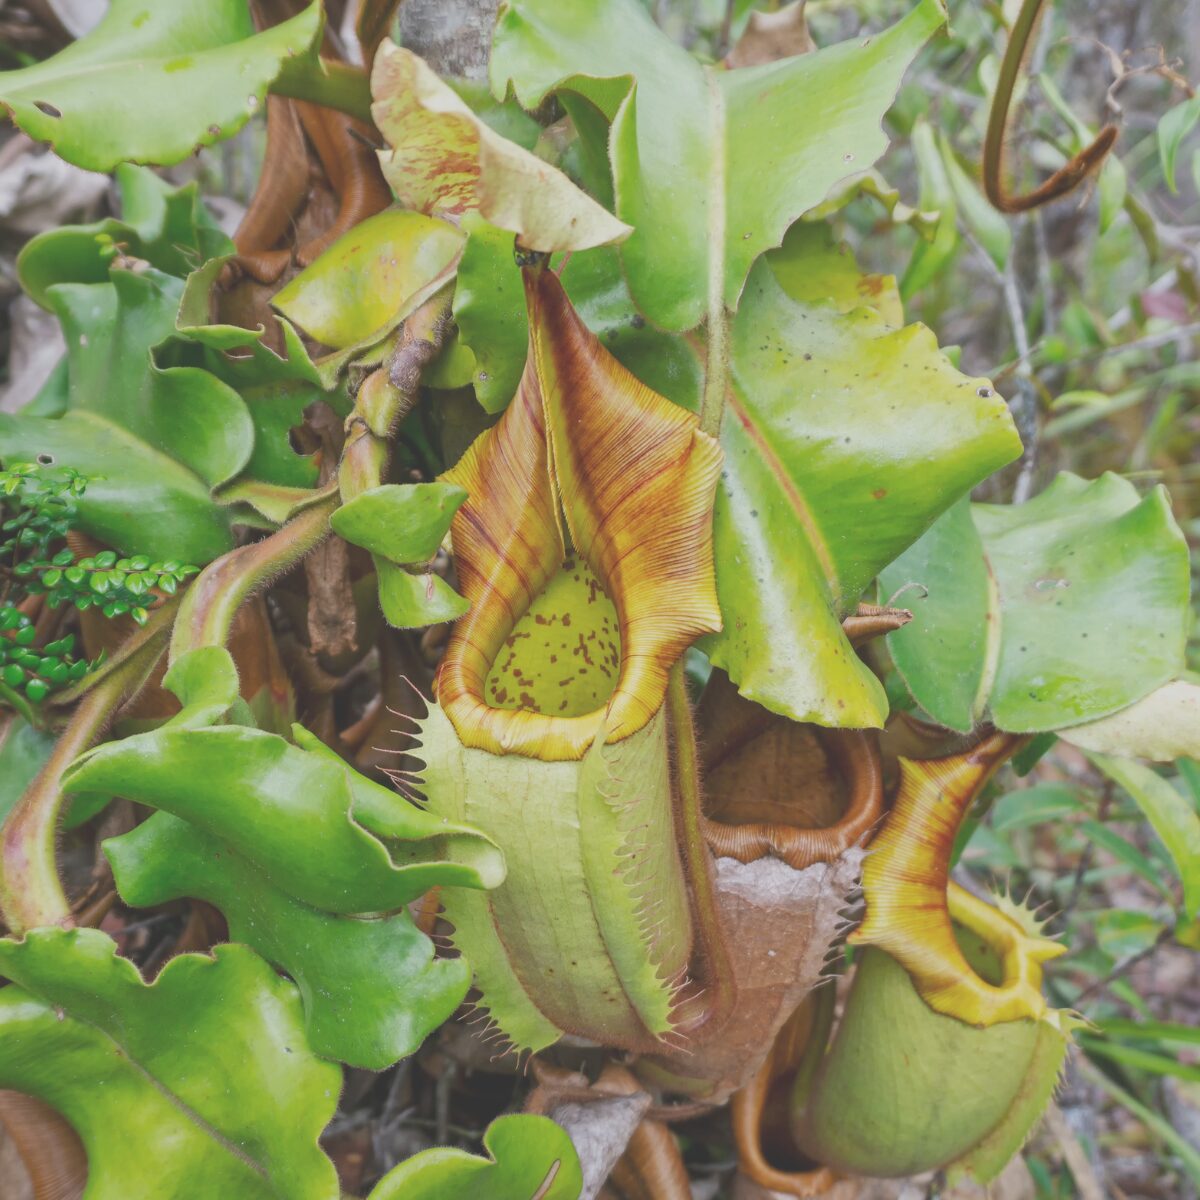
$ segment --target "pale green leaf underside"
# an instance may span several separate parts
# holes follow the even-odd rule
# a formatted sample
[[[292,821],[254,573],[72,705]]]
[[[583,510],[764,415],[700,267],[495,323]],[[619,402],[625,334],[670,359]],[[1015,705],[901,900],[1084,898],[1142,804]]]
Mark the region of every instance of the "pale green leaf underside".
[[[1168,762],[1181,758],[1200,759],[1200,685],[1179,678],[1155,689],[1134,703],[1105,717],[1059,731],[1062,738],[1084,749],[1098,753]]]

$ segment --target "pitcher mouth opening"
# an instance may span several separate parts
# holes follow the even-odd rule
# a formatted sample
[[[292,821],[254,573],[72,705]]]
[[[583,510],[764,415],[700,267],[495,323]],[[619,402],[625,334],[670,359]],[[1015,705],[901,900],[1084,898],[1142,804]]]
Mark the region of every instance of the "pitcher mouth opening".
[[[880,947],[906,969],[922,999],[935,1011],[981,1027],[1024,1018],[1042,1019],[1049,1009],[1041,991],[1043,963],[1065,952],[1065,946],[1042,936],[1035,922],[1020,923],[1011,904],[1007,912],[976,897],[949,879],[950,861],[956,833],[969,806],[997,768],[1022,744],[1023,738],[995,732],[964,753],[931,760],[900,759],[901,782],[896,801],[864,864],[863,883],[866,917],[849,938],[850,944]],[[985,975],[975,968],[962,944],[972,944],[991,965]]]
[[[615,605],[587,563],[576,555],[566,558],[507,636],[484,682],[484,700],[494,709],[525,710],[551,717],[578,718],[606,707],[616,688],[621,662],[620,621]]]
[[[575,313],[553,272],[530,268],[523,271],[530,328],[529,355],[518,391],[498,424],[478,437],[445,479],[463,486],[469,495],[450,527],[460,587],[472,607],[454,626],[437,678],[435,694],[465,746],[498,754],[516,754],[548,761],[580,761],[598,737],[615,743],[642,730],[663,707],[669,669],[698,636],[720,629],[713,564],[712,512],[723,453],[715,440],[699,430],[696,416],[649,389],[608,354]]]
[[[723,672],[714,671],[700,704],[699,719],[704,735],[706,784],[702,825],[704,837],[714,854],[747,863],[773,856],[797,870],[832,860],[868,837],[883,813],[882,767],[875,731],[825,729],[793,722],[742,698]]]

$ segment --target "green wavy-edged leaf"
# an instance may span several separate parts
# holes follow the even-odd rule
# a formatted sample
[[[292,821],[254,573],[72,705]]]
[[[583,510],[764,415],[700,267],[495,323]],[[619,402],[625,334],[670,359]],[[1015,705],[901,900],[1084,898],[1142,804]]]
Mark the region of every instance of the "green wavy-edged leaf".
[[[71,770],[66,787],[89,786],[94,778],[120,778],[122,793],[161,810],[131,832],[103,843],[123,899],[143,908],[181,897],[203,898],[226,914],[232,939],[245,942],[295,979],[303,999],[308,1041],[317,1054],[376,1071],[411,1053],[461,1003],[470,981],[466,960],[435,959],[431,941],[417,930],[402,905],[436,883],[473,887],[493,885],[504,876],[500,855],[487,839],[469,829],[429,816],[396,794],[367,780],[307,736],[304,750],[256,730],[249,744],[221,721],[237,706],[238,680],[233,660],[224,648],[200,647],[174,662],[164,681],[184,706],[161,730],[103,747]],[[209,773],[214,759],[188,743],[187,735],[202,736],[229,765],[220,778]],[[264,761],[283,752],[286,769],[264,769]],[[245,784],[229,791],[236,777]]]
[[[232,547],[229,519],[210,494],[212,488],[240,473],[250,456],[255,437],[252,419],[239,393],[200,366],[177,365],[179,354],[171,346],[184,281],[150,267],[133,270],[114,264],[105,283],[59,283],[47,288],[47,299],[61,321],[67,346],[66,413],[56,420],[31,416],[0,416],[0,458],[49,456],[89,477],[89,487],[78,503],[80,528],[125,553],[203,563]]]
[[[262,326],[252,329],[212,321],[213,290],[230,257],[213,258],[187,277],[174,326],[179,336],[203,347],[203,364],[208,372],[238,392],[247,406],[254,429],[253,447],[235,483],[220,493],[226,500],[228,488],[266,487],[276,489],[314,488],[320,471],[314,457],[297,454],[290,443],[289,430],[302,423],[306,407],[323,400],[342,418],[349,413],[350,403],[345,387],[339,383],[328,386],[294,326],[285,318],[273,318],[283,345],[278,354],[263,341],[267,330]]]
[[[298,745],[270,733],[231,724],[191,728],[186,698],[183,716],[158,729],[99,746],[77,760],[63,779],[67,790],[110,790],[174,815],[221,840],[260,871],[265,880],[289,896],[330,913],[359,914],[394,911],[434,886],[490,887],[503,880],[503,860],[491,840],[469,826],[436,817],[357,772],[300,726],[292,728]]]
[[[793,719],[835,726],[879,726],[888,712],[881,685],[854,653],[840,627],[876,574],[919,537],[961,495],[1019,453],[1020,445],[1007,408],[988,382],[956,371],[925,326],[892,327],[871,307],[840,311],[835,303],[795,301],[786,291],[789,271],[828,281],[824,289],[836,302],[844,293],[842,254],[805,226],[795,241],[753,268],[731,334],[732,381],[721,436],[726,465],[718,491],[714,529],[718,592],[724,628],[701,643],[713,662],[726,670],[744,695]]]
[[[435,959],[432,941],[417,929],[404,909],[389,916],[368,918],[332,914],[303,903],[268,882],[254,865],[223,841],[168,813],[159,813],[133,831],[103,844],[121,897],[130,905],[148,908],[182,896],[205,900],[226,914],[231,940],[248,944],[297,982],[303,1000],[307,1040],[316,1054],[360,1068],[379,1070],[416,1051],[427,1035],[450,1017],[466,995],[471,973],[465,959]]]
[[[1091,721],[1128,706],[1181,673],[1187,631],[1189,584],[1188,549],[1161,487],[1141,498],[1131,483],[1109,473],[1092,482],[1064,472],[1041,494],[1021,506],[959,504],[879,577],[884,599],[906,588],[897,601],[913,611],[913,622],[888,636],[893,658],[915,699],[936,721],[964,732],[985,719],[1012,733],[1052,730]]]
[[[584,1182],[577,1153],[565,1130],[545,1116],[514,1114],[499,1117],[489,1125],[482,1141],[488,1157],[477,1156],[456,1148],[439,1147],[421,1151],[388,1173],[371,1192],[369,1200],[559,1200],[578,1200]]]
[[[341,1084],[340,1069],[317,1058],[306,1044],[297,991],[246,946],[217,946],[211,956],[184,954],[169,960],[152,985],[144,983],[133,963],[117,956],[114,941],[98,930],[37,929],[20,941],[0,940],[0,972],[14,983],[0,990],[0,1086],[36,1096],[63,1114],[82,1139],[88,1158],[87,1200],[127,1200],[138,1195],[207,1200],[219,1196],[250,1200],[336,1200],[338,1190],[335,1170],[316,1140],[335,1111]]]
[[[469,609],[469,602],[440,577],[430,571],[414,574],[379,556],[375,556],[380,606],[387,621],[395,628],[414,629],[456,620]]]
[[[331,527],[343,538],[370,551],[375,565],[380,605],[388,622],[398,628],[420,628],[456,619],[466,612],[470,603],[430,569],[417,570],[435,556],[448,532],[451,519],[468,495],[463,488],[444,482],[378,486],[351,499],[331,516]]]
[[[17,257],[17,273],[22,287],[41,307],[52,308],[46,290],[56,283],[103,283],[109,280],[109,267],[118,253],[143,260],[167,274],[183,277],[212,257],[233,253],[233,245],[201,202],[196,181],[174,189],[150,169],[124,162],[114,172],[120,198],[121,218],[109,217],[88,225],[73,225],[50,229],[30,239]]]
[[[147,415],[130,402],[148,389],[157,425],[212,415],[213,396],[225,405],[225,418],[200,439],[181,438],[183,451],[195,449],[199,473],[209,481],[204,467],[236,468],[238,496],[255,496],[251,488],[310,489],[318,482],[316,461],[293,451],[288,435],[310,403],[323,399],[342,415],[348,408],[343,388],[326,389],[297,332],[281,319],[284,350],[279,356],[263,345],[265,330],[212,323],[213,289],[234,248],[199,200],[195,183],[173,190],[150,169],[123,163],[116,171],[123,215],[90,225],[62,227],[33,238],[22,251],[17,265],[22,284],[40,304],[59,313],[71,348],[61,367],[66,385],[56,404],[40,403],[24,415],[57,416],[72,406],[70,376],[74,370],[76,408],[94,398],[125,401],[104,408],[122,427],[188,463],[179,446],[158,436],[160,429],[129,417]],[[139,382],[134,375],[150,350],[163,360],[158,367],[187,363],[183,374],[154,373]],[[109,275],[114,265],[148,282],[140,289]],[[111,365],[103,359],[103,350],[119,333],[121,354]],[[96,285],[102,291],[50,293],[56,285]],[[199,345],[200,351],[179,349],[180,341]],[[229,388],[237,392],[243,404],[230,399]],[[247,437],[246,414],[253,432]]]
[[[398,564],[418,564],[427,562],[433,558],[447,535],[452,517],[467,497],[467,492],[456,484],[440,482],[399,485],[385,484],[362,493],[348,501],[332,514],[330,523],[335,532],[347,540]]]
[[[8,108],[18,126],[37,141],[48,142],[61,157],[85,169],[107,172],[123,161],[168,165],[182,160],[199,148],[233,136],[262,105],[268,88],[289,59],[313,53],[322,26],[321,6],[316,2],[290,20],[256,34],[248,5],[242,0],[114,0],[97,28],[49,59],[29,67],[0,74],[0,103]]]
[[[941,0],[920,0],[900,22],[881,33],[767,65],[733,70],[705,67],[661,31],[639,0],[620,0],[601,6],[586,0],[513,0],[502,8],[497,24],[490,67],[493,92],[500,97],[511,84],[524,107],[533,109],[555,90],[576,110],[596,110],[612,124],[608,148],[613,173],[616,215],[635,230],[619,250],[632,295],[643,315],[662,328],[685,331],[701,322],[710,292],[735,309],[752,264],[762,252],[780,243],[791,221],[818,205],[845,180],[868,169],[887,148],[881,122],[914,55],[946,19]]]
[[[134,260],[80,254],[58,263],[56,276],[38,266],[47,302],[61,319],[67,346],[59,404],[12,418],[0,415],[0,456],[33,458],[44,453],[83,472],[92,481],[79,503],[81,528],[122,551],[203,563],[232,548],[230,503],[246,498],[273,520],[281,519],[317,482],[317,463],[293,451],[288,435],[311,403],[322,399],[343,415],[349,405],[343,386],[327,388],[293,326],[282,320],[283,354],[277,354],[263,344],[264,331],[211,323],[211,291],[226,258],[213,258],[183,279]],[[160,204],[159,214],[146,216],[143,231],[149,239],[162,221],[169,234],[201,244],[202,208],[190,202],[173,209],[179,196],[146,183],[141,169],[128,168],[134,217]],[[50,264],[52,244],[33,263]],[[86,282],[102,268],[106,282]],[[87,234],[87,226],[55,232]]]
[[[91,412],[70,412],[57,419],[0,413],[0,461],[35,461],[42,455],[79,470],[90,479],[86,494],[78,500],[79,528],[124,554],[144,554],[155,559],[203,564],[234,547],[229,513],[213,500],[206,485],[183,465],[109,421]]]
[[[247,462],[253,440],[253,425],[239,394],[202,368],[173,365],[168,346],[158,355],[154,351],[173,336],[184,285],[181,280],[153,269],[133,270],[113,267],[108,284],[57,284],[49,290],[49,300],[64,329],[70,374],[69,410],[89,412],[113,423],[189,468],[211,488],[235,476]]]

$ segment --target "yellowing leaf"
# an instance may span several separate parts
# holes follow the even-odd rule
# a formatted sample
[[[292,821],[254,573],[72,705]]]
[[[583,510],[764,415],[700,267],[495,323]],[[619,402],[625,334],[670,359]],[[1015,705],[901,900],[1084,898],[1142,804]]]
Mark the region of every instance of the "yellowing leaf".
[[[1106,717],[1060,731],[1059,736],[1077,746],[1100,753],[1166,762],[1183,756],[1200,758],[1200,686],[1177,679],[1160,687],[1140,700]]]
[[[383,173],[405,207],[454,220],[469,212],[478,212],[493,225],[517,234],[525,248],[548,252],[584,249],[623,240],[632,230],[573,184],[562,172],[491,130],[420,57],[385,40],[376,59],[372,75],[373,117],[391,148],[380,152]]]
[[[412,212],[392,208],[367,218],[338,240],[275,295],[271,304],[315,339],[339,351],[381,338],[447,280],[462,249],[462,237],[447,225]]]

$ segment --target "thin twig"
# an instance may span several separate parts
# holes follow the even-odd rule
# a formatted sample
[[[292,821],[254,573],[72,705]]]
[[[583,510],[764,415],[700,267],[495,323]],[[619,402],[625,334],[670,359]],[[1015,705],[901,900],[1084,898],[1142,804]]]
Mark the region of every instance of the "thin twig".
[[[1125,976],[1140,963],[1153,955],[1161,946],[1174,937],[1174,928],[1166,928],[1161,931],[1152,944],[1121,962],[1105,977],[1093,983],[1083,990],[1075,1000],[1075,1006],[1080,1006],[1094,995],[1109,988],[1112,984]]]
[[[1187,325],[1179,326],[1147,335],[1136,340],[1104,348],[1080,361],[1087,361],[1107,357],[1128,351],[1151,350],[1181,340],[1200,336],[1200,321]]]
[[[1070,158],[1065,165],[1028,193],[1018,194],[1011,192],[1004,181],[1003,156],[1011,105],[1021,71],[1022,61],[1045,0],[1025,0],[1014,21],[1000,69],[985,137],[982,170],[984,191],[991,204],[1001,212],[1014,213],[1032,210],[1066,195],[1098,169],[1115,143],[1119,132],[1115,125],[1106,125],[1092,142]]]
[[[1095,853],[1095,843],[1089,839],[1085,846],[1076,869],[1070,893],[1058,916],[1061,925],[1065,928],[1067,919],[1076,907],[1082,894],[1086,874],[1091,868]],[[1103,793],[1097,807],[1096,816],[1097,821],[1103,823],[1109,811],[1113,799],[1114,787],[1111,780],[1105,780]]]
[[[1057,1143],[1077,1187],[1079,1200],[1105,1200],[1105,1192],[1079,1140],[1071,1129],[1058,1104],[1051,1103],[1045,1114],[1045,1125]]]
[[[1029,363],[1033,350],[1028,334],[1024,309],[1014,269],[1014,254],[1010,252],[1003,272],[998,269],[977,239],[968,231],[964,236],[1000,286],[1017,355],[1009,370],[1013,376],[1017,393],[1008,403],[1023,445],[1018,477],[1014,486],[1013,503],[1023,503],[1031,492],[1038,451],[1037,395]]]

